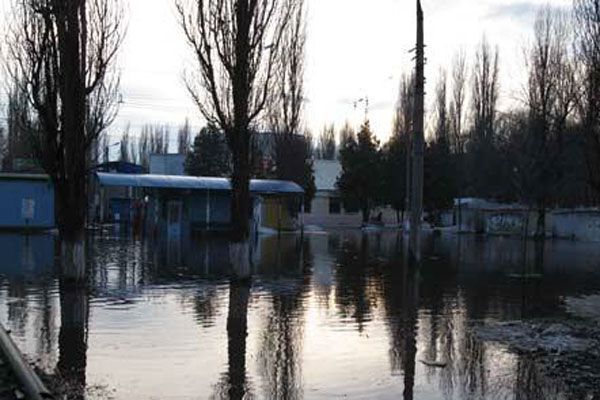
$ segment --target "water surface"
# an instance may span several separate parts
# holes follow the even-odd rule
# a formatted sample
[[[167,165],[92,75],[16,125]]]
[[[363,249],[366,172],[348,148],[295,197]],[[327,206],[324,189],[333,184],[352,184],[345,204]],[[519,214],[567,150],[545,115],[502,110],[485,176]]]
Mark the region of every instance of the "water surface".
[[[333,232],[301,236],[262,237],[254,251],[253,277],[250,282],[231,281],[227,244],[220,240],[195,239],[181,243],[161,243],[110,234],[99,235],[90,240],[88,253],[90,281],[87,289],[71,289],[60,283],[55,255],[55,239],[51,236],[1,235],[0,318],[25,353],[46,373],[61,377],[73,398],[150,399],[398,399],[438,399],[573,398],[569,388],[543,377],[534,361],[511,353],[501,345],[477,341],[471,333],[471,325],[486,322],[564,317],[566,297],[600,293],[600,248],[594,244],[554,241],[541,246],[512,239],[445,236],[424,239],[425,264],[417,271],[404,264],[403,237],[395,233]],[[422,361],[445,362],[446,368],[428,367]]]

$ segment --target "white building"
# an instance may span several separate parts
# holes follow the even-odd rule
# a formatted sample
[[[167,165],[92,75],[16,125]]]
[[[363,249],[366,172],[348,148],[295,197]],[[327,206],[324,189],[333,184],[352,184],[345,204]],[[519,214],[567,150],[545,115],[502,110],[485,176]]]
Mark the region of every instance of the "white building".
[[[312,225],[324,228],[355,228],[362,226],[362,216],[360,210],[344,204],[336,185],[338,179],[342,172],[342,168],[340,162],[336,160],[315,160],[313,164],[314,168],[316,193],[311,205],[306,205],[304,219],[305,225]],[[381,211],[383,222],[387,225],[396,225],[395,211],[386,208],[371,211],[374,217]]]
[[[170,175],[181,176],[185,175],[185,155],[179,154],[151,154],[149,162],[149,173],[155,175]]]

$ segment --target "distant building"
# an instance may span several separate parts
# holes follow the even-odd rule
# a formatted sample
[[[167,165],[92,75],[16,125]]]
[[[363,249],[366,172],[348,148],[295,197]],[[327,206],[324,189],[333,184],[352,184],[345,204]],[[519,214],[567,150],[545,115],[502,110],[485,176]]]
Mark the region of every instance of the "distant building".
[[[54,189],[49,176],[38,174],[28,174],[0,173],[0,229],[50,229],[55,227],[54,210]]]
[[[312,204],[305,206],[305,224],[328,228],[360,227],[362,224],[362,216],[359,209],[355,205],[349,204],[344,204],[337,188],[337,181],[342,172],[342,168],[341,163],[337,160],[315,160],[313,165],[314,169],[316,192]],[[373,210],[372,215],[376,216],[381,213],[383,223],[387,225],[393,225],[397,224],[395,212],[387,207]]]
[[[181,154],[151,154],[149,164],[150,165],[149,174],[160,175],[181,176],[186,175],[185,170],[185,155]]]

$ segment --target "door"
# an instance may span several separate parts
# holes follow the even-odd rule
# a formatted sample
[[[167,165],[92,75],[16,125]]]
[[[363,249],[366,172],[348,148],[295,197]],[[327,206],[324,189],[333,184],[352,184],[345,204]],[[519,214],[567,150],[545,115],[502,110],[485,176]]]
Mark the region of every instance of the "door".
[[[168,209],[167,218],[167,234],[169,239],[180,239],[182,232],[182,210],[183,206],[181,201],[169,201],[167,205]]]

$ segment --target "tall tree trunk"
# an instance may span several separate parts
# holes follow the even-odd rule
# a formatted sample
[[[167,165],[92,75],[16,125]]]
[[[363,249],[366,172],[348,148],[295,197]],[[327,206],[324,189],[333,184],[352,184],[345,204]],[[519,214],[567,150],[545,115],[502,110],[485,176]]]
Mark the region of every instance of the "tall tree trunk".
[[[233,237],[234,241],[243,241],[247,239],[249,235],[249,226],[251,202],[250,191],[250,166],[248,152],[242,148],[237,150],[234,159],[234,163],[232,177],[232,194],[231,213],[233,233]]]
[[[62,135],[64,142],[64,171],[59,172],[60,176],[55,181],[55,190],[60,194],[57,198],[59,213],[59,228],[62,240],[63,272],[66,279],[81,281],[85,278],[84,235],[87,201],[87,191],[86,178],[88,155],[86,145],[86,97],[85,68],[81,67],[87,62],[81,58],[86,44],[82,42],[81,34],[85,20],[80,20],[81,13],[85,13],[85,1],[78,0],[70,2],[59,2],[57,23],[59,38],[59,51],[64,79],[60,82]]]
[[[85,207],[86,201],[85,194],[85,180],[82,180],[84,184],[75,182],[72,184],[65,182],[60,182],[55,183],[55,190],[56,212],[60,236],[61,252],[61,269],[62,277],[64,280],[84,283],[86,274],[85,251]]]

